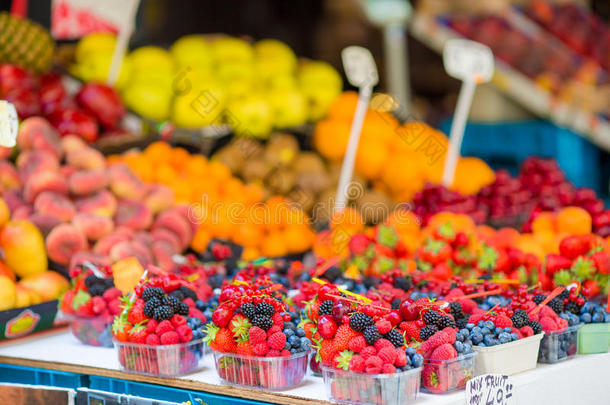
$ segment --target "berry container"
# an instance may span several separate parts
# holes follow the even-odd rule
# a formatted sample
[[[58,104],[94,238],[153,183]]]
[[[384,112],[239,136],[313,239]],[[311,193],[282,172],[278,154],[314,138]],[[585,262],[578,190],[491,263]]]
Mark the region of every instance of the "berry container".
[[[404,405],[415,401],[420,387],[421,367],[394,374],[365,374],[333,369],[325,366],[321,366],[327,394],[331,401],[342,404]]]
[[[544,335],[543,333],[542,333],[508,343],[487,347],[474,346],[473,348],[478,354],[475,364],[475,376],[486,374],[496,374],[511,375],[535,368],[537,363],[540,342]]]
[[[582,325],[582,324],[570,326],[563,330],[546,332],[540,343],[540,348],[538,354],[538,363],[555,363],[559,361],[568,359],[574,356],[578,352],[577,344],[578,332]]]
[[[447,393],[463,389],[468,381],[474,376],[475,360],[478,352],[473,352],[468,354],[462,355],[454,359],[446,360],[432,360],[428,359],[424,360],[421,376],[422,391],[429,393],[438,394]]]
[[[73,335],[81,342],[87,345],[103,347],[113,347],[111,328],[113,317],[104,317],[100,316],[96,317],[83,317],[75,315],[66,315],[66,319],[68,319],[70,323],[70,329]]]
[[[307,372],[309,351],[298,353],[291,356],[281,357],[263,357],[245,356],[232,353],[224,353],[213,350],[216,369],[222,381],[228,384],[258,389],[275,390],[281,390],[290,388],[300,384]]]
[[[610,323],[592,323],[590,324],[586,324],[581,327],[578,334],[578,353],[581,354],[604,353],[608,352],[608,348],[610,340]]]
[[[190,342],[171,345],[154,345],[138,344],[125,342],[113,341],[119,360],[121,371],[154,376],[171,377],[182,375],[201,368],[204,356],[204,343],[202,339],[198,339]]]

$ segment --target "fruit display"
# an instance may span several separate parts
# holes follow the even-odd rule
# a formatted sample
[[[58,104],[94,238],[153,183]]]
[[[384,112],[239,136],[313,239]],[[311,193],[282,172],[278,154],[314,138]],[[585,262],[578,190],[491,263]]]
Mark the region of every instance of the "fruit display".
[[[237,178],[231,175],[231,170],[221,162],[213,160],[209,161],[202,155],[190,154],[184,149],[177,147],[173,148],[162,142],[154,142],[142,152],[128,152],[122,155],[109,157],[109,162],[113,165],[118,162],[126,164],[143,181],[161,184],[171,189],[177,202],[189,204],[188,214],[195,227],[190,247],[197,252],[204,252],[212,239],[224,239],[232,241],[244,247],[243,259],[252,260],[260,256],[277,257],[293,253],[301,253],[311,249],[315,236],[309,225],[309,219],[297,205],[282,197],[274,196],[265,200],[261,188],[254,184],[245,184]]]
[[[211,125],[229,124],[236,134],[249,137],[266,138],[273,128],[293,127],[322,118],[342,88],[342,78],[330,64],[320,61],[299,61],[290,47],[278,40],[265,39],[251,43],[240,38],[221,36],[187,35],[174,42],[169,50],[154,46],[139,47],[125,55],[116,86],[126,106],[138,114],[158,122],[170,120],[176,127],[196,129]],[[75,62],[69,69],[75,76],[87,82],[105,82],[108,72],[116,39],[111,33],[95,33],[82,38],[76,46]]]
[[[197,294],[185,282],[176,277],[165,276],[151,279],[135,287],[135,295],[126,296],[121,307],[121,313],[115,317],[112,326],[112,333],[121,368],[126,371],[151,375],[172,377],[190,372],[200,367],[203,356],[203,332],[202,325],[208,320],[196,307]]]
[[[568,359],[576,355],[578,350],[577,345],[578,331],[581,325],[577,324],[572,324],[566,330],[555,332],[556,331],[546,332],[540,344],[540,349],[538,357],[538,363],[555,363],[559,361]]]
[[[0,31],[2,35],[0,38],[0,62],[15,64],[23,68],[37,72],[44,73],[50,69],[53,59],[55,44],[48,31],[40,25],[28,19],[16,17],[3,10],[0,14]]]

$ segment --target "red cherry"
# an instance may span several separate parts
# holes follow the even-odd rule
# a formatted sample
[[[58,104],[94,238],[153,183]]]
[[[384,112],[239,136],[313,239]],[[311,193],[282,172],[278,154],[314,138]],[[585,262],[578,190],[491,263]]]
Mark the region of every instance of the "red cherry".
[[[333,338],[337,329],[337,325],[330,315],[324,315],[319,318],[317,325],[317,329],[319,333],[322,338],[329,339]]]

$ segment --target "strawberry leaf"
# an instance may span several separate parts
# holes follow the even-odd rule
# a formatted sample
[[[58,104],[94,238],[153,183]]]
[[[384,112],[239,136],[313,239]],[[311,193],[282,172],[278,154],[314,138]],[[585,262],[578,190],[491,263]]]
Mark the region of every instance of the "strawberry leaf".
[[[75,296],[74,297],[72,303],[72,310],[77,311],[79,307],[85,304],[91,300],[91,295],[83,290],[79,290]]]

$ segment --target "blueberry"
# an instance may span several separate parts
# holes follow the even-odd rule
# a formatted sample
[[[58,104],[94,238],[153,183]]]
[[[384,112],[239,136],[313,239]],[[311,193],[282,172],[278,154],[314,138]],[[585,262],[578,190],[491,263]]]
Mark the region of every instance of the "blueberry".
[[[300,347],[300,343],[301,341],[299,337],[294,335],[291,335],[287,340],[291,345],[292,347],[296,348]]]
[[[501,345],[502,344],[507,343],[511,341],[511,335],[505,332],[503,332],[499,334],[498,339]]]
[[[473,343],[474,344],[478,344],[483,341],[483,335],[480,333],[475,333],[473,332],[472,336],[471,334],[471,339]]]
[[[287,338],[294,335],[294,330],[286,328],[286,329],[283,330],[283,332],[286,336]]]
[[[474,330],[472,329],[476,326],[472,323],[467,323],[466,325],[466,329],[469,330]]]
[[[421,354],[417,353],[411,357],[411,363],[415,368],[420,367],[423,365],[423,357]]]
[[[483,327],[481,330],[481,334],[486,335],[488,335],[492,333],[490,329],[486,327]]]
[[[477,325],[480,329],[481,328],[485,326],[485,322],[481,320],[481,322],[480,320],[477,324]]]
[[[297,349],[293,348],[291,350],[290,348],[290,352],[291,354],[295,354],[297,353]]]
[[[297,328],[295,334],[296,332],[296,336],[301,337],[305,337],[306,335],[305,331],[301,328]]]
[[[457,340],[454,344],[455,350],[456,348],[457,353],[463,353],[464,348],[464,344],[462,342],[458,341]]]
[[[484,326],[488,328],[489,330],[493,330],[495,327],[494,323],[491,321],[485,321],[484,324]]]
[[[511,333],[510,336],[512,341],[515,341],[519,339],[518,335],[516,334],[518,333]]]
[[[463,328],[459,330],[459,333],[463,335],[465,337],[469,336],[470,330],[466,328]]]
[[[207,305],[205,301],[199,299],[195,302],[196,308],[202,311],[203,310],[207,307]]]
[[[606,323],[610,323],[610,314],[608,313],[607,312],[604,316],[604,322]]]
[[[476,333],[481,333],[481,327],[477,326],[476,326],[471,330],[471,334]]]
[[[287,340],[285,344],[285,349],[287,350],[291,350],[292,346],[291,345]]]
[[[482,342],[481,342],[477,344],[477,346],[482,347],[486,347],[486,344]]]
[[[408,347],[406,350],[406,352],[407,356],[411,357],[418,353],[414,347]]]
[[[605,318],[603,314],[602,313],[596,312],[592,317],[592,322],[595,323],[603,323]]]
[[[495,335],[499,335],[500,333],[504,332],[503,328],[499,327],[495,327],[494,331]]]
[[[303,350],[304,351],[309,350],[309,349],[311,346],[311,340],[308,338],[305,337],[300,339],[300,345]]]
[[[587,312],[580,314],[580,320],[585,323],[591,323],[592,321],[592,319],[591,314],[590,314]]]
[[[488,346],[493,346],[496,339],[491,335],[485,335],[484,338],[484,343]]]
[[[480,303],[480,308],[485,311],[488,311],[491,307],[490,305],[486,303],[482,303],[481,305]]]
[[[512,333],[512,328],[510,327],[505,327],[504,330],[504,332],[509,333],[509,334]]]
[[[293,330],[297,328],[293,322],[284,322],[284,329],[288,329]]]
[[[464,343],[463,354],[468,354],[472,352],[472,344],[470,343]]]

